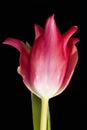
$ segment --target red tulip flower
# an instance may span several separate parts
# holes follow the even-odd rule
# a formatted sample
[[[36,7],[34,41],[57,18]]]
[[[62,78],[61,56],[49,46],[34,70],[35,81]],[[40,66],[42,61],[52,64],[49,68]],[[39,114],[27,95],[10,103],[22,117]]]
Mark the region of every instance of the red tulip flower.
[[[26,44],[21,41],[17,39],[12,38],[8,38],[2,43],[4,44],[8,44],[16,48],[20,53],[20,57],[19,61],[20,65],[17,70],[18,70],[18,73],[22,76],[23,80],[24,83],[29,90],[41,98],[44,97],[48,99],[60,94],[62,92],[63,92],[68,85],[69,82],[72,76],[76,66],[78,59],[78,52],[75,43],[76,43],[80,40],[77,38],[72,38],[71,36],[76,32],[78,28],[77,26],[73,26],[63,34],[61,34],[58,28],[54,19],[54,14],[47,19],[44,29],[38,25],[35,24],[35,40],[33,45],[32,48],[30,47],[28,43]]]
[[[40,101],[36,102],[35,98],[32,98],[32,109],[34,116],[38,118],[33,118],[34,126],[35,129],[42,130],[50,130],[50,122],[48,104],[48,100],[53,97],[60,94],[62,92],[63,92],[68,85],[71,78],[75,69],[78,59],[78,52],[75,44],[80,40],[77,38],[72,38],[72,35],[76,32],[78,28],[77,26],[73,26],[63,34],[61,34],[58,28],[54,19],[54,14],[47,19],[44,29],[38,25],[35,24],[35,40],[32,49],[29,44],[27,42],[26,44],[21,41],[17,39],[11,38],[7,38],[3,43],[3,44],[7,44],[12,46],[16,48],[20,53],[20,57],[19,61],[20,65],[17,70],[18,70],[18,73],[22,76],[23,80],[24,83],[29,90],[36,95],[41,98],[41,112],[37,110],[37,113],[36,110],[40,105]]]

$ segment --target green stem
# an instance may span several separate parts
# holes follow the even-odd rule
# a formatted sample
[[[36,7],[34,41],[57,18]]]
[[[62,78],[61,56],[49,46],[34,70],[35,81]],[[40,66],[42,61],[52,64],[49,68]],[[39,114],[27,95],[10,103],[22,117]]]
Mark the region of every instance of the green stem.
[[[48,108],[47,117],[47,130],[51,130],[51,124],[50,113],[49,106],[48,104]]]
[[[48,104],[48,99],[44,98],[42,98],[41,112],[40,126],[40,130],[46,130],[47,126],[47,118]]]

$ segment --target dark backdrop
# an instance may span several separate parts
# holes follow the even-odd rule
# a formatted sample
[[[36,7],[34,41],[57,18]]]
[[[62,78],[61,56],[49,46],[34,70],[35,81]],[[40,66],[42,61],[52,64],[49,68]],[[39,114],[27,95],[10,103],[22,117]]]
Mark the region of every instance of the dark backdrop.
[[[4,2],[4,1],[0,3],[0,43],[6,38],[8,37],[12,37],[17,38],[23,41],[28,41],[31,45],[32,46],[34,39],[34,23],[37,23],[44,27],[45,21],[48,17],[50,15],[55,14],[55,18],[57,25],[62,33],[66,31],[67,29],[73,25],[77,25],[79,28],[78,32],[75,33],[75,36],[80,38],[80,42],[77,45],[79,56],[79,60],[75,70],[75,72],[66,90],[60,95],[50,100],[49,105],[50,103],[50,107],[52,126],[52,130],[72,130],[79,129],[86,130],[87,128],[86,123],[87,125],[87,112],[86,108],[87,102],[87,87],[86,78],[87,66],[86,59],[87,61],[86,40],[86,15],[87,17],[86,10],[86,5],[84,1],[80,2],[75,0],[67,1],[60,0],[56,1],[45,1],[47,2],[40,1],[14,2],[15,1],[8,2]],[[31,100],[30,93],[24,85],[21,78],[18,74],[17,72],[17,68],[19,64],[19,52],[14,48],[13,47],[0,44],[0,109],[0,126],[2,130],[6,128],[7,129],[11,130],[16,129],[21,129],[26,130],[33,129],[32,120]]]

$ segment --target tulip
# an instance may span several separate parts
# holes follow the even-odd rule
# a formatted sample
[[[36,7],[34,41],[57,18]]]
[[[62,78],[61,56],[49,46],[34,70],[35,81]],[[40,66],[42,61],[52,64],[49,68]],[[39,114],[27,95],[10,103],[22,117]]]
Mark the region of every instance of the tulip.
[[[35,23],[35,39],[32,49],[28,43],[25,44],[25,43],[18,39],[12,38],[7,38],[3,43],[3,44],[7,44],[12,46],[16,48],[20,53],[19,66],[17,70],[18,72],[22,77],[25,85],[30,91],[36,95],[41,98],[42,104],[41,111],[41,115],[40,130],[46,130],[47,122],[47,116],[48,104],[48,100],[53,97],[58,95],[64,91],[68,85],[75,69],[78,59],[78,52],[75,44],[79,41],[79,39],[74,37],[73,39],[72,36],[75,32],[76,32],[78,28],[77,26],[73,26],[68,29],[64,34],[61,34],[58,28],[54,19],[54,14],[47,19],[44,29]]]
[[[2,43],[4,44],[8,44],[16,48],[20,53],[20,59],[19,61],[20,65],[17,70],[18,70],[18,73],[22,76],[23,80],[24,83],[29,90],[41,98],[44,97],[45,97],[48,99],[60,94],[62,92],[63,92],[68,85],[71,78],[75,69],[78,59],[78,53],[77,49],[75,45],[79,40],[78,38],[71,38],[72,35],[76,32],[78,28],[77,26],[73,26],[67,31],[63,34],[61,34],[58,28],[54,19],[54,14],[47,19],[45,26],[45,29],[36,24],[35,25],[35,39],[32,49],[28,43],[24,43],[20,40],[13,38],[8,38]]]

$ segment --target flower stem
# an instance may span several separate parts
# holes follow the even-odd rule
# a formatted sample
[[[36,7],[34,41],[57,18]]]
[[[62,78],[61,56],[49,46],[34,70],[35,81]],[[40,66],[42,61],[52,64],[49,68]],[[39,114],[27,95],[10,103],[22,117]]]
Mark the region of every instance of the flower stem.
[[[40,125],[40,130],[46,130],[47,128],[47,118],[48,104],[48,99],[44,98],[42,98],[41,110],[41,114]]]
[[[50,113],[49,106],[48,104],[48,108],[47,117],[47,130],[51,130],[51,126]]]

